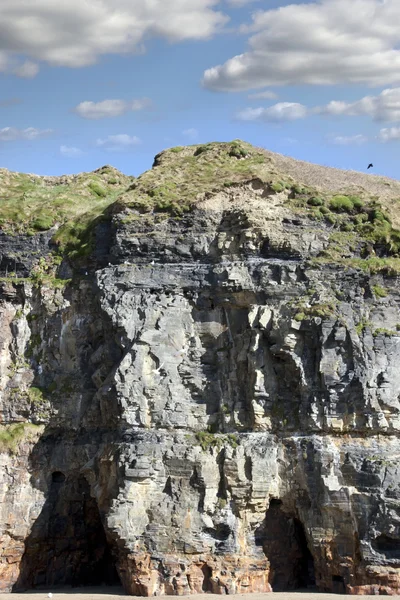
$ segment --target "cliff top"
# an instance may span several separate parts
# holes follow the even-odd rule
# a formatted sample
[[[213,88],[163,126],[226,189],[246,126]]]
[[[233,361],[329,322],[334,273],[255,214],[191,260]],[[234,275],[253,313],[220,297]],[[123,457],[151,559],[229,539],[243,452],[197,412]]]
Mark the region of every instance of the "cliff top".
[[[193,208],[198,200],[207,195],[250,180],[259,180],[274,194],[283,193],[294,211],[300,212],[315,220],[327,221],[340,231],[349,232],[389,244],[391,253],[396,253],[400,247],[400,210],[400,182],[386,177],[330,168],[297,160],[253,146],[240,140],[230,142],[170,148],[156,155],[152,169],[135,178],[125,175],[108,165],[89,173],[56,177],[39,176],[12,172],[0,168],[0,192],[2,199],[0,210],[0,225],[4,231],[31,235],[54,228],[54,241],[62,248],[70,250],[80,246],[89,226],[99,218],[110,205],[129,209],[141,214],[179,217]]]

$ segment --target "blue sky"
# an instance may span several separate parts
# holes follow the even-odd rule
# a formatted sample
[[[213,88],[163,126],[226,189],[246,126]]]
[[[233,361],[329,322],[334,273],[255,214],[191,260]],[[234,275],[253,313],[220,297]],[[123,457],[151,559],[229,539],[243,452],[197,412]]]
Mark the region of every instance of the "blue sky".
[[[135,176],[150,168],[155,154],[169,146],[239,139],[297,158],[336,167],[365,171],[370,161],[374,163],[374,172],[398,178],[400,154],[400,0],[321,0],[314,2],[275,0],[72,0],[65,4],[53,0],[2,0],[0,35],[0,166],[19,171],[50,175],[93,170],[107,163]]]

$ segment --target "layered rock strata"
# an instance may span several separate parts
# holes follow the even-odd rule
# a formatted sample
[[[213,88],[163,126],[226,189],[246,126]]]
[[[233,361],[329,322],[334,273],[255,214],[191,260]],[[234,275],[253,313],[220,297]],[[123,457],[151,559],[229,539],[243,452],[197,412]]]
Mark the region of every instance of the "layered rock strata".
[[[120,206],[111,213],[109,226],[96,229],[101,257],[64,287],[2,281],[0,338],[1,386],[0,590],[5,591],[60,585],[111,584],[120,581],[129,594],[145,596],[210,592],[221,594],[271,591],[316,585],[322,591],[344,591],[355,594],[392,594],[400,591],[400,489],[399,466],[400,308],[397,276],[369,275],[359,269],[315,264],[311,260],[329,245],[329,226],[293,213],[286,190],[275,192],[258,181],[249,181],[200,198],[195,209],[181,219],[142,220],[135,209]]]

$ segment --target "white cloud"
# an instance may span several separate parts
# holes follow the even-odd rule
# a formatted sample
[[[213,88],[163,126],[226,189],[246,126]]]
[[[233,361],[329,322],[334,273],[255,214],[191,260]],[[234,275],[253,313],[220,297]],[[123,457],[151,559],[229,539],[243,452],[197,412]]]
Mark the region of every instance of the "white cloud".
[[[198,130],[194,128],[190,128],[185,130],[181,133],[185,136],[191,139],[196,139],[198,136]]]
[[[29,60],[23,62],[11,54],[7,52],[1,47],[2,43],[1,36],[0,38],[0,73],[11,74],[24,78],[30,78],[35,77],[39,70],[39,66],[35,63]],[[0,22],[0,33],[2,29],[2,24]]]
[[[378,86],[400,83],[400,0],[321,0],[317,2],[291,4],[275,9],[253,13],[251,26],[242,27],[242,32],[251,34],[248,51],[233,57],[223,64],[208,69],[204,74],[203,85],[217,91],[240,91],[268,86],[277,86],[299,84],[326,85],[354,83]]]
[[[129,102],[118,99],[107,99],[99,102],[87,101],[82,102],[75,107],[74,111],[80,116],[87,119],[99,119],[119,116],[131,111],[138,111],[147,108],[151,106],[151,100],[148,98],[141,98]]]
[[[22,78],[32,78],[36,76],[39,71],[39,67],[38,64],[31,61],[26,61],[17,67],[16,66],[12,73]]]
[[[141,143],[141,141],[138,137],[134,136],[130,136],[127,134],[118,134],[116,135],[110,135],[104,139],[100,139],[100,138],[96,140],[96,145],[110,151],[114,151],[127,150],[131,149]]]
[[[70,147],[63,145],[61,146],[60,147],[60,154],[65,157],[71,158],[75,158],[81,156],[82,156],[83,152],[78,148],[74,147]]]
[[[57,2],[52,0],[1,0],[0,41],[0,71],[9,72],[9,63],[23,55],[33,62],[44,61],[53,66],[82,67],[94,64],[104,54],[124,54],[144,52],[143,41],[153,37],[160,37],[172,42],[207,39],[219,30],[230,19],[220,11],[216,10],[220,0],[142,0],[133,2],[132,0],[112,0],[108,2],[101,0],[70,0],[66,2]],[[22,72],[33,72],[35,68],[21,65]]]
[[[266,121],[291,120],[304,118],[311,115],[334,116],[368,116],[378,122],[400,122],[400,87],[384,89],[379,95],[373,96],[366,96],[354,102],[348,102],[337,100],[333,100],[324,106],[320,106],[308,108],[301,104],[282,102],[267,108],[246,108],[236,116],[241,120],[251,121],[255,120]]]
[[[265,91],[256,93],[248,95],[249,100],[250,99],[275,99],[279,96],[276,93],[268,90]]]
[[[40,139],[38,138],[46,137],[52,133],[54,133],[52,129],[41,130],[31,127],[24,129],[20,129],[12,127],[6,127],[1,129],[0,130],[0,141],[30,140]]]
[[[331,140],[332,143],[338,145],[361,145],[367,142],[368,140],[369,139],[365,136],[361,134],[356,134],[358,135],[348,136],[343,136],[337,135],[332,137]]]
[[[400,121],[400,87],[383,90],[378,96],[366,96],[357,101],[352,103],[348,103],[341,101],[332,101],[325,106],[314,109],[314,112],[327,115],[343,115],[354,116],[365,115],[369,116],[376,121]]]
[[[267,108],[247,108],[237,114],[237,119],[245,121],[263,121],[276,122],[291,121],[304,118],[308,115],[308,109],[304,105],[297,103],[282,102]]]
[[[381,129],[378,136],[377,137],[378,140],[384,143],[392,141],[400,140],[400,127],[394,127],[390,128],[385,128]]]

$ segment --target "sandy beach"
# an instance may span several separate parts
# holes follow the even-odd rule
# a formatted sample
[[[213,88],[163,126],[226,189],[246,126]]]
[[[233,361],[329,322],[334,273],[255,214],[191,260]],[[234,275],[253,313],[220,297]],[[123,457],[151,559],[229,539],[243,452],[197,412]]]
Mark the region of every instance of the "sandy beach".
[[[78,590],[75,588],[68,588],[58,591],[56,590],[52,592],[52,600],[120,600],[122,596],[126,596],[122,588],[82,588]],[[233,600],[273,600],[306,600],[311,597],[314,600],[347,600],[352,596],[346,595],[320,593],[311,591],[287,592],[278,592],[262,594],[237,594],[229,597]],[[1,596],[1,600],[48,600],[48,590],[39,590],[20,593],[5,594]],[[181,600],[218,600],[222,596],[211,594],[197,594],[199,595],[181,596]],[[162,600],[176,600],[178,596],[163,596]],[[363,599],[376,598],[376,596],[363,596]]]

